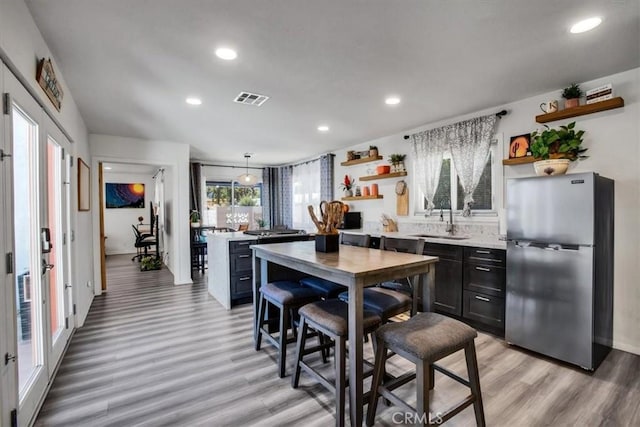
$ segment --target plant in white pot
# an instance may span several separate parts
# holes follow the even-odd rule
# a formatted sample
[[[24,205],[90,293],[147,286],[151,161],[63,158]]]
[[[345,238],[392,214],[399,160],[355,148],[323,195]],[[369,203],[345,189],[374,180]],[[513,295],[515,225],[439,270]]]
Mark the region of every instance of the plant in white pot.
[[[555,129],[551,128],[545,125],[546,129],[541,132],[535,131],[531,133],[531,150],[533,157],[538,160],[534,163],[534,168],[538,176],[559,175],[566,173],[570,162],[575,160],[587,158],[583,153],[588,149],[582,147],[583,137],[585,131],[575,129],[575,122],[573,122]]]
[[[200,213],[196,210],[192,210],[190,214],[190,223],[191,227],[200,227],[201,223],[200,221],[201,219]]]

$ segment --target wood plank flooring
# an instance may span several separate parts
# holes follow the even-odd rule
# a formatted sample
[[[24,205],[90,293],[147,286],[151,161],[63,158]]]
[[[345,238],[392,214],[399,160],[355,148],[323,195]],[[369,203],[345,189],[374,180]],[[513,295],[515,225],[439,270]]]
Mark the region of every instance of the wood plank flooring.
[[[302,373],[300,389],[291,389],[289,376],[283,379],[277,378],[274,349],[265,344],[260,352],[253,351],[251,306],[246,305],[227,311],[207,294],[205,275],[192,285],[172,286],[173,278],[167,270],[140,272],[128,255],[108,257],[108,294],[95,298],[84,327],[77,331],[36,422],[37,426],[328,426],[334,425],[334,408],[331,394]],[[512,347],[489,335],[481,334],[476,341],[487,426],[640,426],[640,357],[614,350],[594,375]],[[432,406],[434,412],[444,409],[467,394],[466,388],[437,373]],[[394,414],[398,409],[380,404],[376,425],[394,426]],[[447,357],[442,364],[466,377],[464,358],[462,353]],[[445,425],[452,426],[475,426],[472,408],[468,408]],[[401,372],[411,366],[396,356],[390,362],[392,372]],[[415,398],[413,383],[397,392]],[[366,344],[366,355],[371,356],[371,347]],[[288,359],[293,360],[293,344]]]

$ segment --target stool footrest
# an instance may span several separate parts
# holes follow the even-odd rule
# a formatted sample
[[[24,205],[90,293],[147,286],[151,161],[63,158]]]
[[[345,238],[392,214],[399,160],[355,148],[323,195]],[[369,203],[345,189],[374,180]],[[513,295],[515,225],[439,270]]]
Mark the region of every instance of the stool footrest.
[[[279,337],[277,338],[270,334],[268,330],[265,328],[261,327],[260,330],[264,333],[263,337],[273,345],[277,347],[279,346]],[[297,340],[293,337],[287,337],[286,340],[287,344],[293,343]]]
[[[440,424],[444,423],[448,420],[456,415],[464,409],[474,403],[476,399],[473,395],[468,395],[465,399],[455,406],[442,413],[440,417],[442,421]]]
[[[399,406],[408,412],[415,413],[417,412],[415,408],[409,405],[404,401],[396,395],[387,389],[381,386],[378,390],[379,395],[387,399],[396,405]]]
[[[331,383],[328,379],[319,373],[309,366],[306,362],[302,361],[298,361],[300,367],[311,376],[319,382],[333,393],[335,393],[335,385]]]
[[[446,369],[438,365],[434,364],[433,363],[433,368],[438,371],[445,375],[462,384],[468,387],[470,387],[471,386],[469,381]]]
[[[415,379],[416,377],[416,372],[410,372],[394,378],[392,380],[385,382],[384,387],[389,390],[393,390]]]

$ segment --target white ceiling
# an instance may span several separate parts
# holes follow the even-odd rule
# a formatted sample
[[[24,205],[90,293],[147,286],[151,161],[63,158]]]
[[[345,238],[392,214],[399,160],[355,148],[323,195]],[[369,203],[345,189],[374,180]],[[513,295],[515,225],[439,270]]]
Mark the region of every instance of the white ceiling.
[[[562,0],[321,0],[146,0],[26,0],[39,28],[51,48],[91,133],[185,142],[192,146],[192,158],[243,163],[243,152],[253,152],[252,163],[281,164],[399,132],[431,122],[563,88],[573,81],[584,81],[640,66],[640,1]],[[568,34],[568,27],[578,19],[599,15],[605,20],[596,30],[578,35]],[[271,96],[262,107],[237,104],[231,101],[243,90]],[[238,50],[238,60],[228,62],[218,59],[212,52],[221,44]],[[394,108],[384,104],[384,98],[392,93],[402,97],[402,103]],[[204,104],[196,108],[183,102],[190,95],[201,96]],[[324,135],[315,129],[322,123],[332,128]]]

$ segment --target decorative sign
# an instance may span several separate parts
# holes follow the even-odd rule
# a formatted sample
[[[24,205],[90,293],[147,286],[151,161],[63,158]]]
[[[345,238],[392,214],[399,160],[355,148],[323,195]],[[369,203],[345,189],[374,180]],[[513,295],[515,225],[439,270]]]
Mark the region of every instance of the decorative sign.
[[[64,95],[61,86],[56,77],[51,60],[42,58],[40,61],[37,68],[36,79],[38,83],[42,88],[47,96],[59,112],[61,108],[61,102]]]

